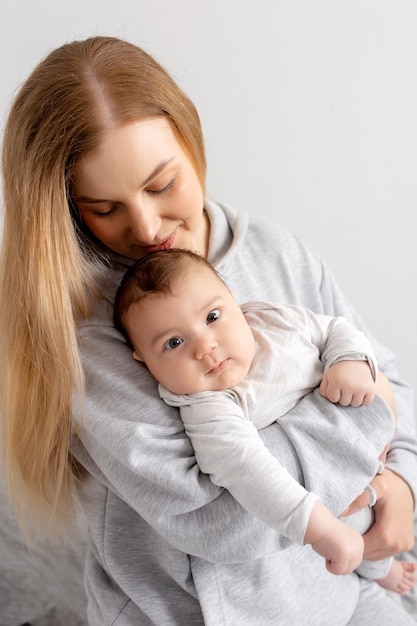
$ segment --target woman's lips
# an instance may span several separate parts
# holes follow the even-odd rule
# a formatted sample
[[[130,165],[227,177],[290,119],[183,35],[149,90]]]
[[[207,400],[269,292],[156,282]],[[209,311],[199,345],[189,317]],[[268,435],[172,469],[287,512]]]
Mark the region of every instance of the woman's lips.
[[[171,235],[164,240],[155,245],[145,246],[140,246],[146,253],[150,253],[170,249],[173,245],[175,240],[176,234],[176,229]]]

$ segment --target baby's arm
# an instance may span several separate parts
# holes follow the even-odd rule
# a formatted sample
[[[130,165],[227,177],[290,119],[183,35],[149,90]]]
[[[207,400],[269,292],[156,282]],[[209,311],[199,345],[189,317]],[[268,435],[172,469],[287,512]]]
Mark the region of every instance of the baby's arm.
[[[389,381],[378,369],[373,347],[365,335],[352,326],[344,317],[331,318],[327,316],[317,315],[314,321],[310,318],[311,340],[319,348],[325,369],[320,386],[320,394],[331,402],[354,407],[371,404],[377,392],[387,403],[395,415],[394,395]]]
[[[304,544],[310,544],[315,552],[326,559],[326,567],[331,574],[339,575],[350,574],[359,564],[363,557],[364,545],[364,541],[362,537],[359,533],[342,522],[334,516],[326,506],[317,500],[314,505],[308,522],[304,539]]]

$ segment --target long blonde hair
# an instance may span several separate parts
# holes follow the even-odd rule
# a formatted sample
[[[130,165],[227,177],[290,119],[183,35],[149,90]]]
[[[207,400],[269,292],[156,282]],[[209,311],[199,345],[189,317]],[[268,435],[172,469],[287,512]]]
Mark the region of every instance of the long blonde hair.
[[[78,472],[70,453],[72,429],[71,400],[73,393],[83,394],[83,374],[78,345],[77,330],[80,322],[89,315],[99,262],[93,245],[79,229],[69,209],[68,198],[71,168],[84,155],[98,146],[104,129],[110,125],[120,125],[149,117],[165,117],[188,153],[203,186],[206,166],[200,122],[194,106],[161,66],[143,50],[127,42],[111,37],[96,37],[69,43],[50,53],[37,67],[19,91],[10,112],[4,135],[2,160],[4,204],[5,209],[0,270],[0,403],[3,422],[2,436],[10,493],[24,526],[35,516],[52,531],[71,519],[73,511],[73,488]]]

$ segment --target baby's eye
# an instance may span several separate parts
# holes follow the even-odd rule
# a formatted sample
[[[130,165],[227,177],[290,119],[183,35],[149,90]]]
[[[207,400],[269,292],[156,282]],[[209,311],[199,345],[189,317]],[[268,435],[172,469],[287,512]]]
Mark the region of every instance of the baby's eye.
[[[220,315],[220,310],[216,309],[212,311],[207,315],[207,324],[213,323],[214,322],[219,319]]]
[[[183,339],[179,337],[174,337],[170,339],[164,344],[164,348],[170,350],[174,349],[181,345],[183,343]]]

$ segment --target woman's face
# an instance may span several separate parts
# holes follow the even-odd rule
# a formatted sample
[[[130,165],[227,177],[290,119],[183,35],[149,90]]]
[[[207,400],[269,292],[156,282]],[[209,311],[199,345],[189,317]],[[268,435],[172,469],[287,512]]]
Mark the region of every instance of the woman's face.
[[[153,118],[110,129],[105,134],[99,147],[85,156],[75,165],[71,179],[71,191],[84,223],[97,238],[110,249],[125,256],[136,259],[154,251],[173,247],[190,249],[207,257],[209,227],[207,218],[203,210],[203,192],[199,179],[189,158],[174,134],[168,122],[162,118]]]

